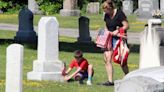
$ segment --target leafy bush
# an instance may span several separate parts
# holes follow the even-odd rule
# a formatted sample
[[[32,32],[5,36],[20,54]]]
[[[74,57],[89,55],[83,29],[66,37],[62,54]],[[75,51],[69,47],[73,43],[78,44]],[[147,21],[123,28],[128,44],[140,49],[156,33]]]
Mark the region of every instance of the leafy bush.
[[[27,0],[0,0],[0,9],[5,13],[18,13],[19,10],[26,5],[27,5]]]
[[[61,8],[62,8],[63,0],[36,0],[39,5],[40,10],[47,15],[54,14],[54,13],[58,13]]]

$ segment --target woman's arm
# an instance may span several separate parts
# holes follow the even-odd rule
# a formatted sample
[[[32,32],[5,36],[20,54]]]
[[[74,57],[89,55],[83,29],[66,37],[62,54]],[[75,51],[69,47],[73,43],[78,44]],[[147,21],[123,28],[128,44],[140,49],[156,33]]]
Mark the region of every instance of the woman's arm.
[[[124,20],[123,22],[122,20],[123,28],[124,30],[128,30],[129,28],[129,26],[128,21]]]

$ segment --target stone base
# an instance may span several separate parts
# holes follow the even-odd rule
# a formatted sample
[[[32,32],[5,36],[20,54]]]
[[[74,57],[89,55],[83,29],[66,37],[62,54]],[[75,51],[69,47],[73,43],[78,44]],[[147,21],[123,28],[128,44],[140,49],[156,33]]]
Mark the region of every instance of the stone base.
[[[164,92],[164,76],[163,71],[164,73],[164,68],[162,65],[161,67],[157,67],[151,68],[140,69],[133,71],[128,74],[121,80],[116,80],[115,83],[115,92]]]
[[[59,60],[51,61],[46,60],[48,61],[43,61],[35,60],[33,63],[33,71],[29,72],[27,75],[27,79],[32,80],[51,80],[58,81],[62,82],[63,81],[62,72],[64,68],[64,64],[60,61]]]
[[[69,10],[63,9],[61,10],[60,11],[60,15],[63,16],[80,16],[80,10]]]
[[[33,43],[37,44],[37,36],[35,31],[31,30],[26,30],[28,31],[19,31],[17,32],[15,37],[14,38],[15,41],[19,43]]]
[[[27,75],[27,79],[30,80],[36,80],[40,81],[45,80],[51,80],[56,81],[63,82],[64,80],[61,74],[63,73],[59,72],[37,72],[31,71],[33,72],[29,72]]]
[[[91,43],[92,42],[91,37],[84,38],[78,37],[77,41],[78,39],[78,42],[83,43]]]

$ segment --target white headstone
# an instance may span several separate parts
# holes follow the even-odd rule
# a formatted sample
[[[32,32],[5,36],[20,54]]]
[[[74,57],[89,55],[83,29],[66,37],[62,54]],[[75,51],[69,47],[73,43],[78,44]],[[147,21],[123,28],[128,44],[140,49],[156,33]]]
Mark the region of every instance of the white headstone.
[[[138,0],[139,4],[138,2],[139,6],[139,18],[148,19],[152,18],[152,16],[153,12],[159,9],[159,4],[158,0]]]
[[[160,66],[161,66],[160,56],[159,52],[160,54],[159,48],[160,40],[159,36],[157,32],[154,28],[156,28],[158,24],[159,25],[163,22],[159,19],[149,19],[148,22],[148,27],[146,27],[141,37],[140,42],[141,42],[140,47],[140,58],[139,67],[140,69],[145,68]]]
[[[23,46],[18,44],[13,44],[7,47],[7,53],[6,60],[7,58],[6,62],[7,60],[6,65],[6,92],[22,92],[22,87],[23,89],[22,85],[23,73],[23,54],[24,56],[23,51]]]
[[[58,33],[59,25],[57,19],[54,17],[42,17],[39,22],[38,29],[38,54],[37,61],[36,59],[33,63],[33,71],[28,73],[27,76],[28,79],[31,80],[50,80],[63,81],[63,77],[62,77],[61,73],[64,67],[63,63],[59,60],[58,61],[59,52],[59,48]]]
[[[160,0],[160,10],[163,15],[164,13],[164,0]]]
[[[128,74],[121,80],[116,80],[115,83],[115,92],[164,92],[164,67],[162,66],[160,67],[156,67],[150,68],[140,69],[133,71]]]
[[[34,14],[38,14],[39,12],[39,7],[36,1],[34,0],[28,0],[28,9],[31,10],[32,13]]]
[[[133,10],[133,1],[131,0],[124,0],[123,3],[123,10],[126,15],[128,15],[132,14]]]

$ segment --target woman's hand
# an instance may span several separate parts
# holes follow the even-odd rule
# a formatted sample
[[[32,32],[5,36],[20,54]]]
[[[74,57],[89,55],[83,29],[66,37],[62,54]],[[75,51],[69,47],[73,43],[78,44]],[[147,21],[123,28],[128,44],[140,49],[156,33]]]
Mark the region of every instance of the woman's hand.
[[[120,32],[117,30],[113,31],[112,34],[114,36],[118,36],[116,35]]]

